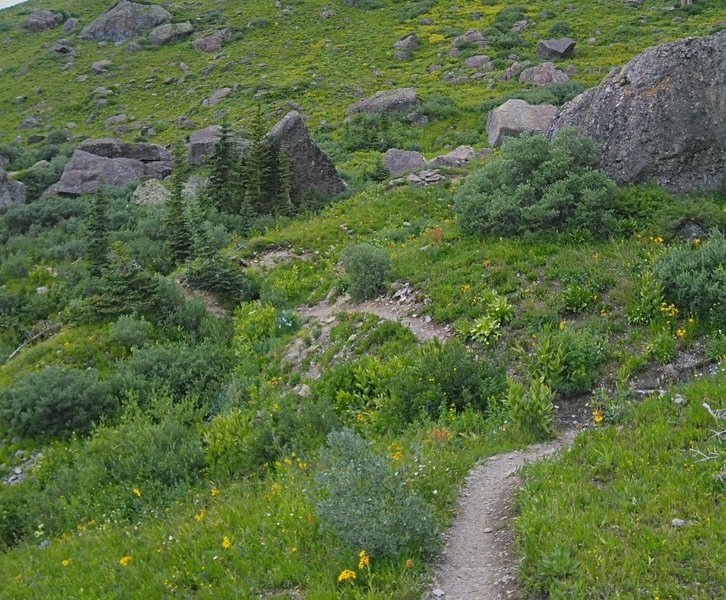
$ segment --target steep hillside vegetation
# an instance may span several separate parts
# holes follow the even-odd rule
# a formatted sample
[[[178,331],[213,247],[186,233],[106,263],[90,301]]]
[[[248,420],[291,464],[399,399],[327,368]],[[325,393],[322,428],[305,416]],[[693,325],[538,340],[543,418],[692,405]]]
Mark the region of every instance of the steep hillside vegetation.
[[[111,4],[62,0],[42,5],[62,13],[55,27],[33,31],[22,25],[39,1],[0,12],[0,182],[25,181],[28,203],[7,199],[0,221],[0,598],[83,598],[416,599],[432,593],[430,582],[465,476],[479,460],[566,432],[578,432],[572,451],[529,467],[517,498],[516,545],[521,561],[517,594],[558,598],[715,598],[725,596],[724,362],[726,358],[726,198],[722,188],[678,197],[652,184],[619,187],[600,170],[599,148],[579,129],[508,139],[492,152],[487,150],[486,116],[510,97],[560,105],[651,44],[722,30],[726,12],[722,0],[681,8],[658,1],[536,2],[335,1],[167,2],[173,26],[189,21],[195,31],[156,48],[145,34],[118,44],[84,39],[77,35]],[[40,195],[56,181],[82,138],[101,135],[162,144],[184,141],[190,130],[221,123],[225,130],[202,166],[189,167],[178,144],[172,176],[139,195],[133,184],[80,195]],[[296,154],[264,133],[292,108],[304,114],[315,140],[334,160],[348,187],[335,197],[296,187]],[[571,79],[540,86],[520,81],[514,63],[541,64],[537,40],[568,36],[578,41],[573,57],[553,60]],[[347,116],[350,106],[376,91],[415,86],[421,103],[403,114]],[[466,143],[462,158],[423,161]],[[396,174],[390,149],[414,167]],[[201,102],[227,86],[218,104]],[[136,151],[169,152],[155,146],[133,146]],[[71,17],[81,21],[72,31],[62,32]],[[294,138],[310,151],[310,138]]]

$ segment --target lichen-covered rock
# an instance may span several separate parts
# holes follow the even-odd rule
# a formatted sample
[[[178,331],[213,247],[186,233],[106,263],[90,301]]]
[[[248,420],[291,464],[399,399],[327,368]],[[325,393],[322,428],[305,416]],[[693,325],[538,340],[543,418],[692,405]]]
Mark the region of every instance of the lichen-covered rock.
[[[431,162],[431,166],[444,167],[459,167],[464,165],[477,156],[477,154],[473,147],[467,145],[463,145],[456,148],[448,153],[435,157]]]
[[[144,162],[159,161],[170,161],[172,158],[170,151],[162,146],[142,142],[134,143],[127,142],[113,138],[88,138],[79,144],[76,149],[100,156],[110,158],[130,158]]]
[[[505,136],[517,136],[523,133],[546,133],[557,112],[557,107],[548,104],[538,105],[531,105],[521,99],[511,99],[490,112],[486,125],[488,136],[488,143],[493,146],[499,146]]]
[[[190,35],[194,30],[192,24],[188,21],[180,23],[166,23],[155,27],[149,32],[148,39],[151,44],[158,46],[174,42],[185,36]]]
[[[28,18],[25,22],[25,27],[34,32],[41,31],[53,28],[63,23],[64,19],[63,15],[61,13],[45,9],[34,9]]]
[[[569,81],[569,76],[562,70],[556,67],[554,63],[548,62],[544,62],[538,65],[524,69],[520,75],[519,81],[524,82],[531,83],[536,86],[540,87],[554,83],[561,83]]]
[[[550,128],[551,135],[564,126],[573,125],[583,128],[603,147],[601,168],[612,178],[620,184],[654,181],[677,193],[718,188],[726,182],[726,30],[714,36],[686,39],[649,48],[618,70],[612,72],[600,85],[585,92],[564,106]]]
[[[280,122],[276,124],[268,134],[267,139],[276,144],[286,153],[290,165],[292,189],[295,196],[299,196],[310,189],[315,189],[320,194],[327,197],[340,193],[346,189],[346,185],[337,172],[334,164],[330,157],[320,149],[312,138],[302,117],[297,111],[290,111]]]
[[[389,172],[393,175],[416,170],[424,168],[428,166],[428,161],[418,152],[391,148],[386,151],[384,157],[384,163]]]
[[[89,25],[83,29],[79,35],[83,39],[90,39],[100,41],[122,42],[162,24],[170,22],[171,14],[161,6],[154,4],[143,4],[122,0],[96,19]]]
[[[9,179],[4,169],[0,164],[0,213],[5,212],[8,208],[14,204],[23,204],[25,201],[26,189],[23,183],[14,181]]]
[[[171,194],[169,190],[160,182],[154,179],[150,179],[142,183],[136,188],[131,196],[130,201],[135,204],[155,206],[165,204],[168,200]]]
[[[358,113],[407,113],[413,110],[420,104],[420,100],[414,88],[400,88],[400,89],[385,91],[379,91],[371,97],[362,99],[348,109],[348,116]]]

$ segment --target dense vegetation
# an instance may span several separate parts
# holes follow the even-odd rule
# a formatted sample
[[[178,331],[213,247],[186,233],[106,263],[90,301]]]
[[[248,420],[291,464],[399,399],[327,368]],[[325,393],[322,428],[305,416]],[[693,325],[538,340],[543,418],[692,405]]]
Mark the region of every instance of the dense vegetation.
[[[380,154],[390,146],[436,152],[464,142],[482,146],[486,113],[509,96],[561,103],[652,42],[709,31],[719,4],[700,3],[679,13],[682,23],[647,0],[648,21],[619,3],[577,3],[573,12],[554,2],[461,2],[455,11],[446,2],[335,2],[336,19],[320,19],[323,2],[293,2],[285,15],[270,2],[174,4],[174,20],[192,19],[199,32],[230,26],[236,33],[218,56],[199,53],[187,41],[137,52],[81,41],[73,72],[65,75],[57,58],[38,51],[59,32],[32,33],[12,27],[29,9],[25,4],[0,14],[0,35],[13,38],[0,55],[3,82],[0,154],[15,177],[29,183],[29,202],[0,214],[0,477],[22,472],[21,482],[0,485],[0,597],[419,598],[466,472],[481,458],[552,436],[558,426],[555,406],[566,404],[597,429],[579,435],[572,453],[531,467],[519,498],[518,541],[526,589],[553,597],[721,597],[724,592],[724,448],[713,412],[724,408],[723,375],[711,376],[726,357],[725,207],[724,193],[677,198],[654,186],[617,187],[596,169],[598,148],[576,130],[554,139],[525,135],[468,168],[442,169],[447,181],[430,187],[391,186]],[[180,141],[171,119],[184,112],[206,126],[217,110],[200,106],[201,98],[233,79],[241,84],[233,102],[225,103],[225,132],[204,170],[211,183],[194,198],[182,193],[190,171],[179,165],[170,179],[171,198],[162,206],[133,204],[127,188],[83,197],[38,199],[42,190],[57,178],[77,135],[102,134],[106,117],[125,110],[156,130],[151,141]],[[516,81],[448,83],[430,64],[459,69],[449,50],[454,38],[473,26],[486,32],[497,73],[513,52],[532,60],[537,35],[570,35],[579,39],[577,82],[534,89]],[[351,187],[338,198],[300,197],[289,185],[285,154],[265,145],[262,134],[289,101],[309,112],[315,138],[336,160]],[[349,103],[390,84],[416,84],[424,100],[411,119],[381,116],[343,117]],[[687,359],[706,374],[697,381],[637,400],[631,389]],[[402,293],[420,330],[334,301],[344,296],[389,308]],[[33,146],[14,138],[18,122],[42,112],[44,140]],[[55,6],[87,22],[104,8],[97,3],[58,0]],[[393,59],[393,43],[415,29],[422,43],[409,61]],[[162,74],[184,60],[193,72],[182,84],[164,84]],[[95,80],[75,80],[103,55],[115,66]],[[95,104],[91,92],[101,81],[114,90],[109,103]],[[253,144],[243,152],[230,142],[231,131],[246,130]],[[513,34],[512,24],[528,14],[530,28]],[[462,57],[479,50],[461,45]]]

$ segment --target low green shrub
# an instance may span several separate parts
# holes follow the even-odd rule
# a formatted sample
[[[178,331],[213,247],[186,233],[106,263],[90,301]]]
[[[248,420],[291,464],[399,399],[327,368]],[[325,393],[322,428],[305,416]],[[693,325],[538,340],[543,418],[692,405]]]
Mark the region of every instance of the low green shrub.
[[[535,440],[543,440],[551,438],[554,432],[553,409],[554,392],[541,379],[532,381],[527,391],[524,385],[513,380],[508,380],[508,390],[505,404],[514,425],[525,435],[530,436]]]
[[[341,255],[341,262],[347,272],[348,291],[354,301],[358,302],[375,297],[385,289],[385,284],[390,276],[392,269],[392,263],[389,255],[386,250],[364,243],[346,246]]]
[[[217,255],[210,258],[198,258],[187,264],[185,272],[185,282],[193,288],[204,290],[210,292],[228,306],[235,306],[241,302],[254,299],[258,294],[258,287],[256,282],[244,274],[240,268],[231,261]]]
[[[15,435],[34,437],[39,436],[62,437],[75,433],[84,434],[103,416],[111,414],[117,409],[118,403],[107,383],[99,381],[95,372],[77,369],[51,366],[38,372],[30,374],[20,379],[7,388],[0,390],[0,421]]]
[[[428,555],[438,547],[440,540],[432,508],[407,486],[404,471],[384,455],[376,452],[368,441],[348,429],[328,434],[326,447],[321,451],[317,474],[318,488],[315,493],[315,507],[322,529],[334,533],[341,542],[354,549],[362,549],[375,558],[400,556],[406,551],[419,551]]]
[[[151,325],[147,320],[129,315],[122,315],[109,325],[109,336],[111,340],[118,343],[127,348],[138,347],[145,345],[149,340]]]
[[[694,243],[675,247],[657,261],[654,268],[655,277],[663,284],[663,294],[666,300],[673,303],[685,313],[694,315],[716,327],[726,327],[726,238],[722,233],[714,232],[706,242]]]
[[[551,142],[542,135],[507,138],[499,155],[491,160],[481,169],[468,176],[455,194],[455,209],[464,232],[473,235],[493,234],[506,235],[552,231],[558,232],[584,230],[601,237],[615,230],[616,223],[614,215],[615,184],[597,169],[598,150],[593,141],[577,128],[565,128],[559,132]]]

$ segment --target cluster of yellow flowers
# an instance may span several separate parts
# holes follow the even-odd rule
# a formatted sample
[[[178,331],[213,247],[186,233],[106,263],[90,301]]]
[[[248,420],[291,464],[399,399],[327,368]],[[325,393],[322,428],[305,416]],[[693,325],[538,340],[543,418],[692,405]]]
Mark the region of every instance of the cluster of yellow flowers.
[[[359,560],[358,565],[358,570],[362,571],[370,568],[371,557],[365,550],[361,550],[358,556]],[[356,571],[351,569],[343,569],[340,573],[337,579],[338,583],[342,583],[348,581],[354,581],[357,577]]]
[[[678,311],[677,307],[673,303],[670,304],[666,302],[662,302],[660,308],[660,312],[669,317],[674,317],[677,315]]]
[[[597,409],[593,411],[593,418],[595,423],[599,425],[603,422],[605,415],[604,410],[601,408],[597,408]]]
[[[132,555],[124,555],[119,559],[119,563],[121,567],[125,567],[130,563],[132,559]]]

